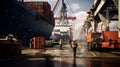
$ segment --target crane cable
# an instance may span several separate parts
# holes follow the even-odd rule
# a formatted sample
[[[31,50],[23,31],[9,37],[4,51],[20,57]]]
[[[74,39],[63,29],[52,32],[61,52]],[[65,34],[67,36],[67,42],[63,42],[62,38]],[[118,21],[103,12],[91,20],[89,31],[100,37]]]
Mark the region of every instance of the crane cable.
[[[72,16],[73,12],[68,1],[66,0],[68,4],[69,8],[71,12],[70,12]]]
[[[60,0],[56,7],[56,9],[54,11],[55,14],[53,15],[59,15],[60,13],[60,11],[57,12],[57,9],[61,6],[59,6],[61,2],[60,1],[62,0]]]
[[[68,0],[65,1],[67,2],[71,12],[71,15],[75,16],[73,11],[71,7],[69,2],[68,1]],[[71,1],[72,0],[70,0],[70,1]]]

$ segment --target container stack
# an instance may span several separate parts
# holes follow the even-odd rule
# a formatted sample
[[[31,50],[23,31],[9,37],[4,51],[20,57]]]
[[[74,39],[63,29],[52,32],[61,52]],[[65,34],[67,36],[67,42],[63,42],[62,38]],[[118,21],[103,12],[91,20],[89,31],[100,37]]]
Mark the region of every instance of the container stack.
[[[52,14],[51,7],[48,2],[43,2],[45,1],[35,2],[37,1],[33,2],[24,2],[25,5],[33,10],[37,12],[38,16],[37,14],[37,17],[43,16],[46,20],[51,21],[49,23],[53,25],[55,24],[54,21],[53,12]]]

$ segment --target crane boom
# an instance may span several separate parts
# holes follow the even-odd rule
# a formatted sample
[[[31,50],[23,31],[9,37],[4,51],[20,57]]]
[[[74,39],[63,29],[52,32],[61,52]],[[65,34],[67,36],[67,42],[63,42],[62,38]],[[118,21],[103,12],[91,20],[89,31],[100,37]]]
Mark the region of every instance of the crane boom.
[[[53,8],[52,12],[54,12],[60,0],[57,0],[57,1],[54,7]]]
[[[102,23],[105,27],[106,31],[109,31],[109,27],[107,22],[106,21],[105,17],[103,17],[103,15],[99,13],[99,17],[102,22]]]

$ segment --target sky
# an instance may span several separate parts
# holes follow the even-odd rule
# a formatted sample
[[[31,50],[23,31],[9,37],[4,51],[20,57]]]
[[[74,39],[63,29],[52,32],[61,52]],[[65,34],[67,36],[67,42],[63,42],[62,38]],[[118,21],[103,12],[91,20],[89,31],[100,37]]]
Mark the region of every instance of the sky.
[[[67,9],[68,13],[69,16],[74,15],[77,19],[73,21],[69,21],[69,23],[75,25],[73,26],[74,28],[73,32],[73,36],[76,40],[77,39],[80,32],[80,30],[82,26],[83,25],[85,20],[87,16],[87,13],[91,7],[92,7],[93,3],[94,0],[64,0],[66,5],[67,5]],[[52,10],[57,0],[23,0],[26,1],[47,1],[51,6],[51,10]],[[60,9],[61,7],[61,3],[59,3],[54,13],[55,16],[58,16],[59,14]],[[59,1],[61,2],[62,0]]]

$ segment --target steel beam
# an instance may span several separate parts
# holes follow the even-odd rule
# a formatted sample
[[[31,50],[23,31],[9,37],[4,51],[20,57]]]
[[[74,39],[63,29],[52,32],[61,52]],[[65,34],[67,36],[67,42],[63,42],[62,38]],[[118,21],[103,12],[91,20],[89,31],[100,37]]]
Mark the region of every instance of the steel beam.
[[[117,8],[118,8],[118,0],[113,0],[114,3]]]
[[[99,12],[101,8],[102,8],[106,1],[107,0],[101,0],[97,8],[94,13],[94,16],[96,16]]]

